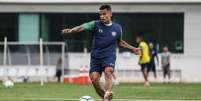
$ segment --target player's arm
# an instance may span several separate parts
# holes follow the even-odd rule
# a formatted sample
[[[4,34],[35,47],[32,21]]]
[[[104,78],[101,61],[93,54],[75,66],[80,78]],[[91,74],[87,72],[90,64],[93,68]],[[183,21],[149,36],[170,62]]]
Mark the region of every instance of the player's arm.
[[[142,58],[144,51],[143,53],[143,48],[141,47],[139,47],[140,53],[139,51],[140,55],[139,60],[142,60]]]
[[[157,51],[155,56],[156,56],[157,63],[157,66],[159,66],[159,59]]]
[[[93,30],[95,26],[95,21],[92,21],[85,23],[81,25],[71,28],[67,28],[62,30],[62,33],[79,33],[80,32]]]
[[[121,25],[120,27],[120,31],[121,33],[119,37],[118,38],[118,42],[119,46],[132,50],[134,53],[134,54],[138,55],[139,53],[139,48],[137,48],[129,44],[125,41],[123,40],[122,35],[123,33]]]
[[[119,43],[120,46],[126,48],[131,49],[129,50],[137,49],[137,48],[132,46],[125,41],[124,40],[120,40]]]
[[[171,58],[170,60],[171,57],[169,52],[168,60],[169,66],[171,62]]]
[[[121,39],[120,41],[119,39],[119,46],[132,50],[135,54],[139,54],[139,51],[140,49],[133,46],[129,44],[125,41]]]

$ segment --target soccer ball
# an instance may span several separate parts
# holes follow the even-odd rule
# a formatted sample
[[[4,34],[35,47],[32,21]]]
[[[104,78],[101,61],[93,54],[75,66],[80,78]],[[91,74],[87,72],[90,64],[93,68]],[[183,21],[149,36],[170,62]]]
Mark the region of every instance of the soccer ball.
[[[11,80],[7,80],[3,82],[3,85],[7,88],[11,88],[15,85],[14,84]]]
[[[79,101],[94,101],[92,97],[90,96],[84,96],[80,98]]]

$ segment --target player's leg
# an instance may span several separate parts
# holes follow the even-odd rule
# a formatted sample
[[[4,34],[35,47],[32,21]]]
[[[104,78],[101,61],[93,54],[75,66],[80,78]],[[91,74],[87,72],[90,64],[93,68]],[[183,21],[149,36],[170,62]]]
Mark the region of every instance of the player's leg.
[[[114,71],[112,67],[106,67],[104,71],[106,84],[106,90],[108,91],[112,91],[112,87],[113,83],[112,84],[113,76],[113,71]]]
[[[56,75],[55,76],[57,80],[57,82],[60,82],[60,74],[61,76],[60,70],[56,70]]]
[[[141,64],[141,70],[145,81],[144,85],[147,86],[149,86],[148,75],[148,68],[146,64]]]
[[[166,78],[168,76],[169,78],[169,72],[168,65],[165,65],[164,68],[164,80],[166,84],[168,82]]]
[[[98,95],[103,99],[104,97],[105,91],[103,87],[102,87],[100,83],[101,73],[103,72],[104,68],[102,68],[101,61],[100,59],[92,58],[91,57],[90,66],[90,74],[89,75],[93,85]]]
[[[116,57],[115,56],[111,56],[111,57],[104,58],[103,60],[103,64],[105,77],[105,86],[106,90],[104,98],[104,101],[110,101],[112,99],[113,95],[112,89],[113,83],[113,75],[115,64]]]
[[[105,77],[105,87],[106,91],[104,97],[106,99],[110,99],[108,100],[112,99],[113,93],[112,93],[113,79],[113,71],[114,71],[113,67],[111,67],[107,66],[107,68],[106,66],[104,71]]]
[[[157,66],[153,66],[153,71],[155,80],[157,78],[156,67]]]
[[[100,84],[100,80],[101,74],[98,72],[92,72],[88,75],[90,75],[90,78],[95,89],[99,96],[103,99],[104,97],[105,91],[101,85]]]
[[[162,67],[163,73],[163,77],[165,80],[166,76],[166,71],[165,66]]]
[[[167,74],[170,81],[171,77],[170,65],[168,63],[167,67],[167,71],[168,73]]]

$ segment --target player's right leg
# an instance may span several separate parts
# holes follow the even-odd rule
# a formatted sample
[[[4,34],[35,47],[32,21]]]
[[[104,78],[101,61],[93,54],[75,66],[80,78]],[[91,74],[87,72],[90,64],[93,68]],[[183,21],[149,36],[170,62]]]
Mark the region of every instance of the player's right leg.
[[[98,95],[103,99],[104,97],[105,91],[103,87],[101,86],[100,82],[101,74],[103,70],[102,66],[101,65],[101,60],[100,59],[92,58],[91,59],[90,67],[90,71],[89,75],[93,85]]]
[[[155,80],[157,78],[156,67],[154,65],[153,70]]]
[[[166,77],[168,74],[167,66],[163,66],[163,75],[164,81],[162,82],[166,83],[167,82]]]
[[[171,77],[170,65],[168,63],[167,68],[167,73],[169,81],[170,81]]]
[[[100,78],[101,76],[99,72],[92,72],[88,75],[90,75],[90,78],[95,89],[99,96],[103,99],[104,97],[105,91],[101,85],[100,84]]]
[[[148,75],[148,67],[147,66],[149,65],[145,64],[141,64],[141,70],[145,81],[144,84],[145,86],[149,86]]]

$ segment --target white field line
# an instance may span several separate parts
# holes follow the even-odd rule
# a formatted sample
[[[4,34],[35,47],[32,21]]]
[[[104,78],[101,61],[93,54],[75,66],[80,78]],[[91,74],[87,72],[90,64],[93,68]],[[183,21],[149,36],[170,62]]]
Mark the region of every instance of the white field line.
[[[18,100],[16,101],[25,100],[38,101],[38,100],[41,101],[79,101],[79,99],[72,99],[58,98],[10,98],[0,97],[0,100],[9,100],[7,99],[12,100]],[[201,100],[161,100],[149,99],[151,100],[147,99],[114,99],[111,101],[201,101]],[[100,99],[94,99],[94,101],[103,101]]]

